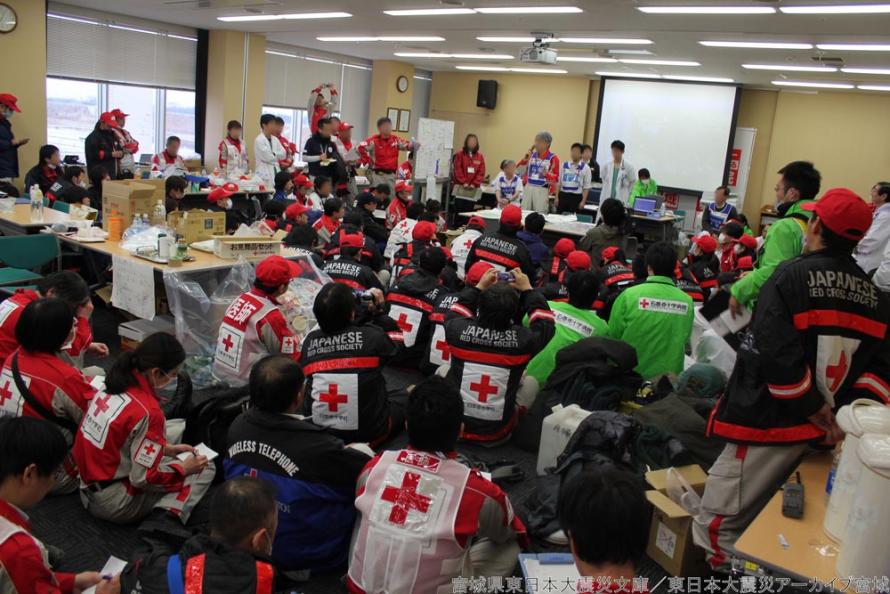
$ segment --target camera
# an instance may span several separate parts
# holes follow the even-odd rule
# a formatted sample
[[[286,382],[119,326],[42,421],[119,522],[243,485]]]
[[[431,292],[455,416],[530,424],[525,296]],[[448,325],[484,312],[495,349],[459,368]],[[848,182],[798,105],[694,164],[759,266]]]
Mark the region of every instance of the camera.
[[[497,278],[498,282],[505,282],[510,283],[516,280],[511,272],[499,272]]]
[[[366,302],[371,302],[375,299],[373,293],[369,290],[362,290],[354,289],[353,291],[355,296],[359,301]]]

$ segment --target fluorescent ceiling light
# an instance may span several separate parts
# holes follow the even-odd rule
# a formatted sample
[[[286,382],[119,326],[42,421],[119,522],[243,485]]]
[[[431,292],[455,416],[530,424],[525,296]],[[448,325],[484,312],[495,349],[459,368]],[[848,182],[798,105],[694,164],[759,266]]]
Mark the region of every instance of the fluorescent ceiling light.
[[[347,18],[353,16],[349,13],[345,12],[319,12],[315,13],[301,13],[279,14],[246,15],[218,17],[217,20],[225,22],[247,22],[262,21],[285,20],[303,20],[320,19]]]
[[[616,63],[619,61],[614,58],[592,57],[576,57],[572,56],[562,57],[557,57],[557,62],[572,62],[595,63]]]
[[[732,78],[712,77],[684,76],[664,75],[663,78],[668,80],[672,80],[696,82],[725,83],[731,83],[735,82]]]
[[[610,38],[564,37],[560,37],[557,41],[565,43],[586,44],[615,45],[649,45],[653,43],[650,39],[619,38]]]
[[[239,16],[217,17],[217,20],[224,22],[245,22],[264,21],[283,20],[283,16],[275,14],[277,15],[245,15]]]
[[[535,73],[544,74],[567,74],[567,71],[562,69],[511,68],[496,66],[481,66],[459,65],[454,68],[459,70],[468,71],[499,72]]]
[[[492,66],[478,66],[460,65],[455,67],[457,70],[472,71],[501,72],[507,72],[510,70],[506,67]]]
[[[644,6],[636,8],[641,12],[649,14],[714,14],[721,15],[744,14],[771,14],[775,13],[775,9],[771,7],[747,6]]]
[[[853,89],[854,85],[846,83],[828,83],[799,81],[793,81],[775,80],[771,83],[778,86],[801,87],[817,88],[836,89]]]
[[[449,53],[423,52],[397,52],[393,54],[398,57],[417,58],[444,59],[470,59],[493,60],[509,60],[514,59],[514,56],[507,54],[467,53],[457,53],[453,54]]]
[[[603,77],[625,77],[636,78],[659,79],[663,78],[660,74],[642,73],[616,72],[605,71],[597,71],[596,74]]]
[[[489,42],[497,42],[520,43],[530,43],[534,42],[535,38],[527,36],[523,37],[515,36],[479,36],[475,38],[480,41]],[[547,41],[553,41],[552,39]]]
[[[740,48],[751,49],[799,49],[804,50],[809,49],[813,49],[813,45],[808,43],[774,42],[759,42],[737,41],[699,41],[699,44],[708,47]]]
[[[624,63],[642,65],[673,66],[701,66],[700,62],[692,61],[666,60],[648,59],[628,59],[624,58],[619,60],[620,62]]]
[[[608,53],[612,55],[652,55],[651,51],[643,49],[609,49]]]
[[[574,14],[584,12],[581,8],[573,6],[526,6],[524,7],[498,7],[476,8],[476,12],[484,14]]]
[[[845,73],[860,74],[883,75],[890,75],[890,69],[868,68],[850,68],[844,67],[840,70]]]
[[[438,36],[322,36],[315,38],[320,41],[337,42],[365,42],[388,41],[407,41],[432,42],[445,41],[445,38]]]
[[[509,71],[513,72],[528,73],[534,73],[557,74],[567,74],[567,70],[561,69],[535,68],[509,68]]]
[[[821,50],[840,51],[890,51],[890,44],[877,44],[845,43],[833,43],[831,44],[817,44],[816,47]]]
[[[811,6],[795,6],[779,7],[780,11],[787,14],[871,14],[890,13],[890,4],[863,4],[859,5],[833,5]]]
[[[397,10],[384,10],[383,12],[390,16],[437,16],[460,15],[475,14],[476,10],[469,8],[434,8],[432,9],[419,9]]]
[[[743,69],[756,70],[783,71],[808,72],[824,72],[826,73],[837,72],[838,69],[834,67],[820,66],[804,66],[780,64],[742,64]]]
[[[882,91],[886,92],[890,92],[890,85],[858,85],[857,88],[861,90]]]

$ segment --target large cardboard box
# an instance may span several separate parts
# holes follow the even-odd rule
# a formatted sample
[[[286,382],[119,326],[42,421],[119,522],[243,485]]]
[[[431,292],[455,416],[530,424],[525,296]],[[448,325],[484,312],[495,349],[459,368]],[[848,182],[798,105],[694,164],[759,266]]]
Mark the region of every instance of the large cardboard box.
[[[153,204],[156,204],[157,200],[166,201],[166,180],[161,178],[149,178],[147,179],[140,179],[120,180],[121,183],[130,184],[151,185],[154,189],[153,200]]]
[[[646,553],[667,572],[674,576],[707,576],[709,571],[704,559],[704,551],[694,544],[692,534],[693,517],[666,495],[668,469],[646,472],[646,480],[654,489],[646,492],[647,499],[653,506],[653,511]],[[697,464],[673,469],[682,475],[699,495],[703,493],[707,475]]]
[[[121,341],[121,349],[127,351],[131,351],[136,349],[142,341],[150,335],[159,332],[164,332],[170,334],[175,334],[175,320],[170,316],[160,315],[151,320],[137,319],[119,324],[118,331]]]
[[[103,185],[102,209],[103,213],[103,229],[107,231],[109,219],[115,210],[121,217],[125,228],[130,225],[135,213],[142,213],[150,216],[153,208],[157,201],[154,197],[155,190],[153,186],[134,182],[106,181]]]
[[[191,210],[187,211],[176,211],[169,214],[167,218],[168,224],[176,233],[182,236],[188,244],[210,239],[215,235],[221,235],[225,234],[226,213],[201,210]]]

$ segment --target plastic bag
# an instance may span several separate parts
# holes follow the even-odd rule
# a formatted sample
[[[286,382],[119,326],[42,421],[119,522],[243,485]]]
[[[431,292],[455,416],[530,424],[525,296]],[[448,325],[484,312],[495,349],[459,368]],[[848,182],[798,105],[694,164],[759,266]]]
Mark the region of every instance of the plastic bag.
[[[667,474],[666,488],[668,497],[692,516],[698,515],[701,507],[701,498],[684,477],[675,468],[669,468]]]
[[[158,244],[158,238],[159,234],[163,233],[167,235],[174,235],[174,232],[166,226],[151,226],[146,229],[136,234],[123,239],[120,245],[121,248],[129,252],[134,253],[141,248],[157,248]]]

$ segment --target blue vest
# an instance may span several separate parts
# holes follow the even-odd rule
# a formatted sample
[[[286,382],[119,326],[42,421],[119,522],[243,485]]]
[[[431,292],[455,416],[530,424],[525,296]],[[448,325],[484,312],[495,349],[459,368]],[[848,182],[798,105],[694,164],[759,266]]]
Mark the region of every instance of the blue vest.
[[[713,202],[708,205],[709,210],[710,224],[711,230],[716,231],[725,224],[733,207],[729,202],[725,203],[721,210],[716,207],[716,203]]]
[[[581,186],[581,174],[587,166],[582,160],[577,166],[572,161],[567,161],[562,164],[560,175],[560,190],[564,192],[575,193],[580,193],[583,189]]]

